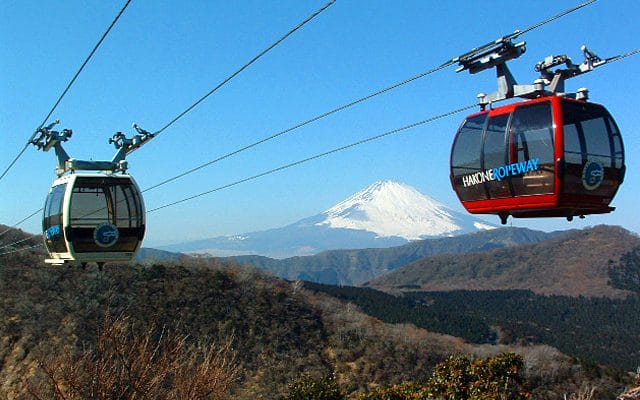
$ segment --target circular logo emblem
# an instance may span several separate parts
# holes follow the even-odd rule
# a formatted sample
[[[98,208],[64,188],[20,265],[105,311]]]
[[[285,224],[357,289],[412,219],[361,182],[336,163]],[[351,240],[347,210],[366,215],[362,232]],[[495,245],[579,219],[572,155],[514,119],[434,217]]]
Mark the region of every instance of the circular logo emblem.
[[[603,181],[604,175],[604,168],[602,164],[595,161],[591,161],[586,163],[583,169],[582,177],[582,181],[583,185],[586,189],[591,191],[596,189],[600,186]]]
[[[118,229],[115,225],[107,223],[102,223],[95,228],[93,236],[96,244],[101,247],[109,247],[113,245],[118,241],[119,237],[119,233]]]

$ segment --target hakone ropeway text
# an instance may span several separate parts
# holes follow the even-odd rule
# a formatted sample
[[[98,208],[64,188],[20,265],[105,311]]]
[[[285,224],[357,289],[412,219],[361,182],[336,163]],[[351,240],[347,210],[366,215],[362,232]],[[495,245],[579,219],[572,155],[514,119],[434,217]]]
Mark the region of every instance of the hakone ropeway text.
[[[531,160],[514,163],[499,167],[492,168],[484,171],[480,171],[475,173],[463,176],[462,179],[464,187],[469,187],[491,181],[501,181],[510,176],[516,176],[526,174],[526,173],[539,170],[539,159],[531,159]]]

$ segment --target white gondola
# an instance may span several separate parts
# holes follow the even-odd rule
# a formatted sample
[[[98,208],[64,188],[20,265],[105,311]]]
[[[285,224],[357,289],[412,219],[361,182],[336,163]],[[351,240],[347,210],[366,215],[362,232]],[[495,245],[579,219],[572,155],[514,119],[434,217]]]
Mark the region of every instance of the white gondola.
[[[72,132],[66,129],[61,132],[51,130],[55,123],[38,130],[39,136],[31,140],[32,144],[45,151],[54,148],[58,159],[57,178],[52,184],[45,203],[42,223],[43,237],[49,256],[45,261],[51,264],[64,264],[70,262],[86,263],[95,262],[100,266],[107,262],[124,262],[133,260],[142,243],[145,232],[145,209],[141,192],[133,177],[125,173],[128,166],[124,156],[142,145],[154,135],[134,125],[139,134],[128,140],[120,131],[110,140],[118,150],[112,161],[85,161],[70,158],[60,144],[71,137]]]
[[[145,210],[140,190],[132,177],[125,174],[95,174],[77,173],[60,177],[53,183],[46,200],[43,219],[43,238],[50,257],[44,261],[53,264],[61,264],[72,261],[83,263],[90,262],[119,262],[132,260],[140,247],[145,234]]]

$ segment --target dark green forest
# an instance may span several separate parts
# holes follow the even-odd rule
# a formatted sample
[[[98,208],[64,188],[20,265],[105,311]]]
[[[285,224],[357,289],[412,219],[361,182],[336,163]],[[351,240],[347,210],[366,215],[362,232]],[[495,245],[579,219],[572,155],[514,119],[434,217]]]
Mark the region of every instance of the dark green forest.
[[[396,247],[325,251],[312,256],[296,257],[277,259],[254,255],[229,257],[229,259],[244,265],[251,265],[272,272],[276,275],[289,280],[302,280],[328,284],[357,286],[409,264],[428,257],[443,254],[459,254],[488,251],[497,249],[514,247],[542,242],[571,234],[571,231],[548,233],[522,228],[511,227],[486,231],[451,237],[421,240]]]
[[[616,288],[634,292],[640,295],[640,247],[638,247],[625,254],[616,263],[610,259],[608,271],[610,285]]]
[[[407,292],[398,297],[368,288],[344,287],[305,283],[306,288],[326,293],[359,306],[364,312],[390,323],[411,323],[429,330],[458,336],[475,343],[530,344],[547,344],[579,359],[585,364],[596,363],[625,370],[636,370],[640,357],[640,298],[632,297],[622,300],[559,296],[542,296],[523,290],[424,292]]]

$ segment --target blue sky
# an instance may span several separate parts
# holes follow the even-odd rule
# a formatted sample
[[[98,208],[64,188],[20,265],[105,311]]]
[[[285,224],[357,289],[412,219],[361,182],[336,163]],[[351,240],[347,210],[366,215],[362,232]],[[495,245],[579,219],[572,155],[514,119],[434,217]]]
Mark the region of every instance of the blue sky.
[[[128,158],[131,172],[144,189],[189,169],[439,65],[453,57],[517,29],[525,29],[580,2],[574,1],[367,1],[338,0],[333,6],[274,49],[154,140]],[[76,159],[110,159],[115,150],[107,141],[117,131],[132,132],[133,121],[154,132],[317,9],[327,1],[133,1],[51,118],[61,120],[60,128],[73,128],[74,136],[64,147]],[[452,138],[464,115],[460,114],[149,214],[146,245],[258,230],[281,226],[320,212],[379,179],[392,179],[404,182],[458,210],[462,210],[449,184],[448,160]],[[125,2],[85,1],[44,2],[0,0],[0,167],[4,170],[48,112],[87,55]],[[481,74],[455,73],[455,66],[436,73],[211,166],[145,194],[146,206],[150,209],[369,137],[474,103],[476,93],[495,91],[495,76],[492,70]],[[634,56],[567,82],[567,89],[590,88],[592,101],[607,105],[624,134],[628,174],[614,202],[617,212],[570,223],[562,219],[513,220],[513,225],[546,230],[577,228],[599,224],[615,224],[640,233],[640,218],[636,207],[639,190],[640,145],[638,107],[640,56]],[[640,2],[603,0],[520,37],[527,42],[527,52],[509,65],[521,84],[537,78],[532,66],[550,54],[569,54],[577,64],[582,61],[580,46],[586,44],[604,58],[640,48],[637,34]],[[0,183],[0,223],[12,224],[41,207],[54,175],[55,155],[30,148]],[[39,216],[19,226],[26,231],[39,232]]]

